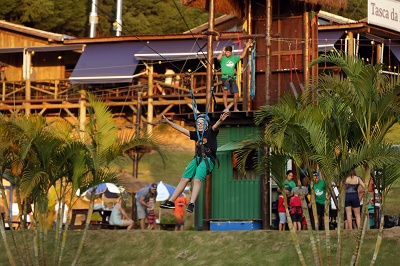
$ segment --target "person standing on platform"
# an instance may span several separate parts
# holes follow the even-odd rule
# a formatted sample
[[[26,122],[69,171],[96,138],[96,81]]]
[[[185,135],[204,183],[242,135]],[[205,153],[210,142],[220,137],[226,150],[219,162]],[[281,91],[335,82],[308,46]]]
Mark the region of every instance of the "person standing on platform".
[[[245,57],[247,51],[251,44],[251,42],[248,42],[243,50],[242,54],[240,56],[236,56],[232,55],[232,46],[226,46],[220,53],[217,58],[221,65],[221,70],[222,74],[221,78],[223,89],[223,94],[224,112],[229,112],[228,104],[227,100],[229,92],[234,95],[234,112],[238,111],[238,103],[239,95],[238,86],[236,82],[235,69],[238,62]]]

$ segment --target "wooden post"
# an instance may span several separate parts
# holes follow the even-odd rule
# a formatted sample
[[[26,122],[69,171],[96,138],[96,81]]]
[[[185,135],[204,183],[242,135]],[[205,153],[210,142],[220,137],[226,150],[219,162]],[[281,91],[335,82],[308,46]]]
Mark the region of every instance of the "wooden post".
[[[209,21],[208,26],[207,47],[207,58],[206,79],[206,101],[205,112],[208,112],[210,108],[211,96],[212,79],[213,73],[213,44],[214,22],[214,0],[210,0],[209,3]]]
[[[303,76],[304,82],[306,87],[308,87],[310,79],[310,48],[309,50],[310,45],[309,40],[310,42],[310,17],[309,19],[310,14],[307,10],[307,5],[308,4],[304,3],[303,22],[303,38],[304,42],[303,51]]]
[[[84,136],[85,125],[86,117],[86,99],[84,95],[81,95],[79,102],[79,128],[80,132],[79,132],[82,139]]]
[[[147,67],[148,71],[148,96],[149,94],[148,100],[148,104],[147,108],[148,112],[147,121],[147,133],[151,133],[153,128],[152,124],[153,118],[153,86],[154,88],[153,80],[153,76],[154,70],[153,65],[151,65]]]
[[[348,34],[348,50],[347,52],[349,56],[354,56],[354,36],[353,32],[349,31]]]
[[[59,88],[60,84],[60,80],[56,79],[54,83],[55,84],[54,87],[55,85],[54,90],[54,99],[57,99],[58,95]]]
[[[6,87],[6,82],[2,82],[2,101],[5,101]]]
[[[137,112],[136,117],[136,136],[140,136],[140,127],[142,98],[142,92],[138,90]],[[133,158],[133,171],[132,173],[133,179],[137,179],[138,177],[139,154],[137,150],[137,148],[135,153],[134,151]],[[132,221],[136,221],[137,213],[136,198],[136,193],[132,193]],[[136,228],[136,222],[135,223],[134,228]]]
[[[270,63],[271,59],[271,38],[272,16],[272,0],[266,0],[266,37],[265,58],[265,105],[269,105],[271,104],[270,93],[270,86],[271,80],[270,82],[271,74],[271,67]]]
[[[214,0],[209,0],[209,23],[207,45],[207,67],[206,74],[207,72],[206,81],[206,103],[205,110],[206,112],[210,109],[211,95],[212,78],[213,72],[212,66],[213,50],[213,42],[214,22]],[[212,184],[211,175],[207,175],[205,181],[204,185],[205,189],[204,206],[204,211],[203,226],[204,230],[210,230],[211,206],[211,188]]]

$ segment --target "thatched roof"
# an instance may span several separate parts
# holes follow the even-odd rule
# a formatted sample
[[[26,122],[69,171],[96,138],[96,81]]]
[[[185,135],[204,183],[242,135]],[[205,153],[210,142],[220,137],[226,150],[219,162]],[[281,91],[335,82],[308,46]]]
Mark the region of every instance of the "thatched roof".
[[[219,13],[228,14],[240,14],[244,10],[243,1],[233,0],[219,0],[215,2],[215,12]],[[291,0],[297,2],[305,2],[313,5],[317,5],[336,8],[346,8],[347,4],[347,0]],[[180,0],[181,4],[186,6],[195,7],[207,10],[209,9],[209,0]],[[265,1],[262,2],[265,3]]]
[[[229,14],[241,14],[242,10],[244,10],[244,7],[242,1],[234,0],[217,0],[219,1],[214,1],[215,5],[214,9],[216,13]],[[209,9],[209,1],[207,0],[180,0],[181,4],[186,6],[195,7],[207,10]]]
[[[143,180],[135,178],[131,175],[126,172],[127,171],[122,171],[117,177],[117,184],[125,188],[125,190],[129,193],[136,193],[141,189],[149,185],[149,183]]]
[[[327,7],[340,8],[346,8],[347,6],[347,0],[296,0],[299,2],[305,2],[310,4],[323,6]]]

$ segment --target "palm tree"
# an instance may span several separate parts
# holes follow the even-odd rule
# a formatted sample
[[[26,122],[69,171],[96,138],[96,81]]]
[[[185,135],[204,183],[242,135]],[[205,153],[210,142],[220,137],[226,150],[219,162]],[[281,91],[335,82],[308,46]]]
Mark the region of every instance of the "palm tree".
[[[395,154],[382,146],[384,133],[394,124],[398,108],[394,100],[398,90],[396,83],[392,81],[383,85],[384,77],[377,77],[379,73],[378,68],[369,67],[365,70],[362,63],[353,59],[332,55],[330,63],[341,63],[340,66],[345,69],[346,76],[338,77],[326,74],[320,75],[317,86],[308,90],[298,98],[288,97],[283,97],[278,105],[261,107],[256,116],[256,125],[268,121],[260,147],[271,147],[273,152],[283,154],[292,159],[297,166],[306,165],[308,169],[317,166],[321,172],[329,189],[330,183],[335,182],[340,187],[350,171],[360,166],[380,166],[393,163],[398,161]],[[372,133],[367,133],[361,122],[367,124],[356,106],[361,101],[355,100],[361,92],[354,92],[360,86],[367,86],[368,81],[378,79],[380,86],[385,88],[379,95],[369,93],[378,99],[373,99],[379,118],[379,122],[373,123]],[[339,214],[337,264],[341,265],[341,214]],[[329,227],[326,225],[327,249],[328,264],[330,264],[330,256]],[[340,209],[343,210],[344,204],[344,191],[339,195],[341,204]],[[321,262],[321,255],[319,251],[319,261],[314,257],[315,264]],[[368,118],[375,116],[372,112],[368,112]],[[365,141],[365,136],[372,136],[369,141]],[[324,224],[328,223],[326,215]],[[262,166],[267,162],[261,161]],[[310,95],[316,96],[314,100]],[[346,67],[343,62],[348,62]],[[316,63],[324,59],[319,59]],[[319,247],[318,236],[317,241]]]
[[[385,206],[385,200],[388,193],[393,184],[400,178],[400,167],[399,163],[394,165],[387,165],[382,169],[376,170],[375,173],[376,187],[380,188],[381,192],[382,200],[379,211],[381,216],[379,229],[373,257],[371,261],[371,265],[375,264],[381,245],[383,238],[384,216],[384,210],[383,206]],[[375,206],[375,201],[374,204]]]
[[[400,104],[396,97],[400,93],[399,77],[391,77],[382,73],[383,65],[379,64],[374,65],[366,64],[360,59],[344,55],[343,56],[332,53],[320,57],[312,64],[323,63],[331,63],[341,68],[342,72],[341,78],[337,79],[332,78],[336,83],[329,82],[317,84],[319,88],[332,90],[332,93],[339,95],[350,110],[350,118],[353,125],[352,130],[353,146],[359,146],[365,145],[366,149],[374,150],[384,142],[384,138],[393,125],[397,123],[399,116]],[[356,264],[359,259],[359,254],[362,226],[360,226],[352,259],[352,264]],[[363,165],[365,172],[364,181],[367,185],[370,180],[370,169],[374,166],[371,160],[366,160]],[[368,193],[364,193],[364,202],[368,202]],[[362,216],[366,217],[366,211],[364,207]],[[390,158],[386,157],[386,160],[395,160],[395,158]],[[364,219],[361,219],[363,225]]]
[[[98,184],[110,181],[116,181],[116,177],[118,173],[118,169],[111,167],[119,162],[126,159],[125,152],[129,149],[139,146],[144,145],[150,146],[159,153],[163,162],[165,162],[165,157],[160,147],[152,136],[139,136],[132,134],[126,134],[120,135],[114,119],[111,112],[107,106],[100,101],[95,99],[91,94],[83,94],[88,98],[90,105],[88,108],[89,120],[82,135],[80,140],[82,159],[82,164],[78,165],[76,169],[81,175],[76,178],[74,176],[73,188],[92,187],[96,187]],[[72,264],[76,265],[82,252],[92,214],[95,193],[92,193],[87,217],[85,227],[76,255]]]

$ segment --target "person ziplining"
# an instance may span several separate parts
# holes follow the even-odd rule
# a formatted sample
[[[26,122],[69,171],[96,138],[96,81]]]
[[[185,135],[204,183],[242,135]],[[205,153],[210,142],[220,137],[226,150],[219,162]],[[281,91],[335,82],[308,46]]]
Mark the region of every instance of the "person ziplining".
[[[191,198],[187,207],[187,212],[192,213],[195,206],[194,204],[200,192],[201,184],[205,179],[207,175],[213,171],[215,164],[218,161],[216,153],[217,149],[217,136],[219,132],[219,127],[223,122],[229,116],[229,112],[225,112],[220,115],[219,119],[215,124],[210,127],[210,120],[207,114],[201,114],[196,117],[196,131],[191,131],[169,120],[163,115],[163,122],[169,124],[171,127],[189,137],[196,142],[196,151],[194,157],[188,165],[183,175],[172,196],[160,206],[161,208],[174,209],[175,207],[174,201],[183,192],[189,181],[193,180],[193,188]]]

